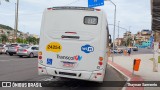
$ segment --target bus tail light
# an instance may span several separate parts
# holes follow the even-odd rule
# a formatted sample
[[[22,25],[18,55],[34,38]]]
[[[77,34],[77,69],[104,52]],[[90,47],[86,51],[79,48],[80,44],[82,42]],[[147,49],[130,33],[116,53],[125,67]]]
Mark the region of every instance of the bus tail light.
[[[102,66],[103,64],[103,62],[99,62],[99,65]]]
[[[101,11],[101,9],[94,9],[97,11]]]
[[[38,55],[42,55],[42,52],[39,52]]]
[[[103,65],[103,61],[102,63],[103,60],[103,57],[99,57],[99,65],[102,66]]]
[[[97,73],[97,75],[102,75],[102,73]]]
[[[73,34],[77,34],[77,32],[66,32],[64,33]]]
[[[42,52],[38,52],[38,59],[41,60],[42,60]]]
[[[99,60],[102,61],[103,61],[103,57],[99,57]]]
[[[42,67],[38,67],[38,69],[42,69]]]
[[[45,68],[41,67],[38,67],[38,68],[41,73],[45,72]]]
[[[41,60],[42,58],[42,56],[39,56],[38,59]]]
[[[54,8],[47,8],[47,10],[54,10]]]

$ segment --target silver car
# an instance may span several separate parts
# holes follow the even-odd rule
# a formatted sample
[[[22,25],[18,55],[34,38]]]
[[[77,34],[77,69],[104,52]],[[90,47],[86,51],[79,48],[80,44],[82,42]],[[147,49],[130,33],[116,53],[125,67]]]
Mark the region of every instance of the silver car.
[[[30,45],[22,44],[11,44],[8,48],[7,53],[11,56],[13,56],[13,54],[17,54],[18,49],[21,48],[29,46]]]
[[[21,48],[18,49],[17,54],[19,57],[27,56],[28,57],[32,58],[38,56],[39,46],[37,45],[33,45],[35,46],[28,46]]]

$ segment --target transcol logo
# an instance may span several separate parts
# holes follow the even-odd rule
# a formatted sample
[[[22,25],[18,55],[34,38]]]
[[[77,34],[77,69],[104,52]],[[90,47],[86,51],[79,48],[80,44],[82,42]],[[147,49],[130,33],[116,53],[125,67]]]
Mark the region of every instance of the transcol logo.
[[[77,55],[73,57],[75,58],[74,59],[77,61],[81,61],[82,60],[82,56]]]
[[[86,52],[84,53],[89,53],[94,51],[94,47],[89,45],[86,45],[81,47],[81,51]]]
[[[61,59],[72,60],[81,61],[82,60],[82,56],[78,55],[74,56],[70,57],[72,56],[62,56],[58,54],[57,55],[57,59]]]

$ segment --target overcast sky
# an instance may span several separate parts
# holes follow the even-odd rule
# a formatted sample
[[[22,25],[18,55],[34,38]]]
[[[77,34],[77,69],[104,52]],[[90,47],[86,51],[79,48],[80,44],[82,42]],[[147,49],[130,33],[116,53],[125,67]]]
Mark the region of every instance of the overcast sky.
[[[83,6],[87,7],[88,5],[88,0],[18,0],[20,1],[19,14],[19,30],[24,32],[28,32],[32,34],[38,34],[39,36],[40,31],[40,27],[41,23],[42,15],[43,10],[48,7],[59,6]],[[120,22],[120,27],[122,27],[128,29],[131,27],[130,29],[132,33],[137,33],[135,32],[140,31],[143,29],[150,29],[151,31],[151,11],[150,0],[112,0],[117,6],[117,25],[119,20]],[[15,4],[16,0],[10,0],[10,2],[8,3],[3,0],[0,1],[2,1],[0,7],[0,24],[4,24],[10,26],[14,28],[15,16]],[[108,23],[111,24],[113,24],[114,18],[114,5],[108,1],[106,1],[104,6],[98,7],[96,8],[100,8],[104,10],[108,19]],[[110,33],[112,36],[113,34],[113,26],[111,25],[109,25]],[[120,30],[120,36],[122,37],[125,30],[121,29]],[[116,27],[116,37],[117,35],[117,31],[118,29]]]

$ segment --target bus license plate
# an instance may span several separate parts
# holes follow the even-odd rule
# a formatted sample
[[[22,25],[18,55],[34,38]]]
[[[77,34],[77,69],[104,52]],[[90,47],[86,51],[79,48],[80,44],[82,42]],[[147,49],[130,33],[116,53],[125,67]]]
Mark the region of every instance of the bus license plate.
[[[75,63],[71,62],[63,62],[63,66],[66,67],[74,67]]]

